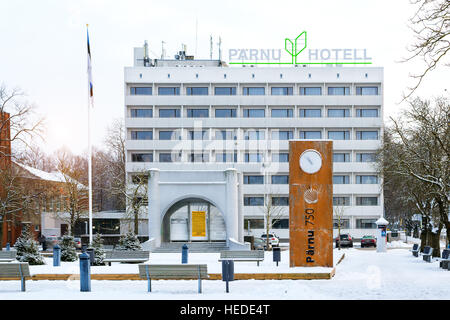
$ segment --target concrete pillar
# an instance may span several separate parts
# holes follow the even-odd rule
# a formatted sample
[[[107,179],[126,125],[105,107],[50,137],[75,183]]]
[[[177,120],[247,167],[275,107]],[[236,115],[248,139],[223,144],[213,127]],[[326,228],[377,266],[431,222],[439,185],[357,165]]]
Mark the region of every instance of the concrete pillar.
[[[244,228],[243,207],[243,173],[239,171],[238,176],[238,229],[239,237],[238,241],[242,243],[244,242]]]
[[[153,168],[149,170],[148,198],[149,204],[148,220],[149,222],[148,226],[149,230],[149,239],[155,239],[154,245],[158,248],[161,244],[161,224],[160,199],[159,181],[160,169]]]
[[[225,170],[226,180],[226,222],[227,238],[232,238],[236,241],[239,241],[239,221],[238,198],[238,179],[237,170],[233,168],[229,168]]]

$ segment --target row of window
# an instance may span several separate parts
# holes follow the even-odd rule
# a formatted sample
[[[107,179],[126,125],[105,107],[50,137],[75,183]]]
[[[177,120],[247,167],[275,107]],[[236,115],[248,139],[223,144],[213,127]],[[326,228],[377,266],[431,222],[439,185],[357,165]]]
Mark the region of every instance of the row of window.
[[[378,206],[378,196],[356,196],[355,199],[356,200],[355,205],[358,206]],[[264,200],[264,196],[244,196],[244,206],[265,206]],[[285,196],[275,196],[271,198],[271,204],[274,206],[289,206],[289,197]],[[348,198],[348,201],[350,201],[350,197],[333,197],[333,205],[337,206],[342,204],[336,204],[335,202],[335,198]],[[350,205],[349,203],[344,205]]]
[[[215,162],[220,163],[236,163],[238,158],[237,153],[215,153]],[[147,152],[141,153],[131,153],[131,162],[154,162],[153,153]],[[159,152],[159,162],[177,162],[181,161],[181,154],[179,153]],[[210,162],[210,157],[209,153],[190,153],[188,156],[188,161],[193,162]],[[244,153],[244,161],[248,163],[253,162],[263,162],[265,156],[261,153]],[[356,162],[375,162],[375,153],[356,153]],[[272,153],[272,162],[289,162],[289,153],[285,152],[285,153]],[[333,153],[333,162],[350,162],[350,153]],[[336,184],[340,183],[342,184],[349,183],[349,176],[336,176],[334,180]]]
[[[327,89],[327,95],[350,95],[350,86],[329,86]],[[356,95],[378,95],[379,91],[377,86],[356,86]],[[289,96],[294,94],[294,87],[270,87],[270,95],[276,95]],[[322,95],[322,87],[301,87],[299,90],[299,95],[314,96]],[[266,87],[242,87],[242,95],[266,95]],[[142,87],[132,86],[130,89],[130,95],[152,95],[153,87]],[[236,95],[237,87],[233,86],[229,87],[214,87],[214,95]],[[186,89],[186,95],[209,95],[209,87],[188,87]],[[176,86],[174,87],[158,87],[158,95],[180,95],[180,87]]]
[[[351,130],[327,130],[327,138],[334,140],[350,140],[351,134]],[[356,140],[379,140],[379,134],[378,130],[356,130]],[[244,140],[266,140],[266,130],[250,129],[252,130],[244,130]],[[159,140],[181,140],[180,132],[177,130],[158,130],[158,136]],[[209,140],[210,130],[188,130],[188,140]],[[153,140],[153,131],[147,130],[140,131],[132,130],[130,136],[131,140]],[[214,138],[216,140],[237,140],[236,132],[232,130],[216,130]],[[298,138],[301,139],[322,139],[322,131],[318,130],[300,130]],[[281,130],[277,131],[272,131],[272,140],[287,140],[294,139],[294,132],[290,130],[286,131]]]
[[[327,117],[332,118],[344,118],[351,117],[351,108],[331,108],[327,110]],[[261,108],[246,108],[242,110],[242,116],[245,118],[264,118],[266,115],[266,110]],[[188,108],[185,115],[189,118],[209,118],[209,108]],[[322,118],[322,109],[314,108],[303,108],[299,110],[299,118]],[[283,109],[278,108],[276,109],[271,109],[270,114],[272,118],[294,118],[294,109],[290,108]],[[366,118],[379,117],[379,108],[358,108],[356,111],[356,117]],[[237,118],[237,108],[231,108],[227,109],[223,108],[213,110],[216,118]],[[153,109],[142,109],[134,108],[130,110],[130,118],[153,118]],[[181,118],[181,113],[179,108],[170,109],[168,108],[159,109],[159,118]]]
[[[245,230],[258,229],[265,229],[264,218],[244,218],[244,226]],[[355,219],[355,225],[356,229],[377,229],[376,220],[378,219]],[[333,228],[338,229],[340,223],[340,229],[350,229],[350,223],[349,219],[333,219]],[[285,218],[286,219],[279,219],[275,220],[271,229],[289,229],[289,219]]]
[[[378,184],[378,175],[355,175],[355,184]],[[264,176],[260,175],[244,175],[244,184],[264,184]],[[350,184],[350,175],[333,175],[333,184]],[[272,175],[271,178],[271,184],[288,184],[288,175]]]

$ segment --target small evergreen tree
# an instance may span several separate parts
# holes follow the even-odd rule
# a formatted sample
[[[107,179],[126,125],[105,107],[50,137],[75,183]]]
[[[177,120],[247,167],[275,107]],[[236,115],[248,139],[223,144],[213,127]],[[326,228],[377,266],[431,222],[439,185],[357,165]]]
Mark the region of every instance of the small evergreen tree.
[[[96,234],[95,234],[93,238],[92,247],[94,250],[94,257],[95,257],[93,265],[100,266],[100,265],[104,265],[105,252],[103,248],[103,239],[102,239],[100,234],[98,233]]]
[[[15,241],[14,247],[17,251],[16,255],[16,259],[21,262],[27,262],[31,265],[41,265],[45,264],[44,260],[39,251],[38,243],[32,239],[31,233],[28,226],[26,224],[22,230],[21,236]]]
[[[59,245],[61,249],[61,261],[70,262],[76,261],[78,257],[77,256],[75,243],[73,237],[68,235],[64,235],[66,236],[63,236],[60,244]]]
[[[137,251],[142,250],[140,243],[137,236],[132,232],[130,231],[124,235],[123,234],[119,240],[119,246],[115,249],[118,250],[126,250]]]

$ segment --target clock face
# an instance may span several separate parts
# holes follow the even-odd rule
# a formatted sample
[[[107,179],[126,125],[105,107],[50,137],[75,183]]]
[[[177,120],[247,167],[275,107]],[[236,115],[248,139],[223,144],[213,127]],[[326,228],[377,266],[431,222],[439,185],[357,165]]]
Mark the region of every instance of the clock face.
[[[301,155],[299,160],[300,168],[305,172],[309,174],[313,174],[319,171],[322,165],[322,157],[318,151],[311,149],[304,151]]]

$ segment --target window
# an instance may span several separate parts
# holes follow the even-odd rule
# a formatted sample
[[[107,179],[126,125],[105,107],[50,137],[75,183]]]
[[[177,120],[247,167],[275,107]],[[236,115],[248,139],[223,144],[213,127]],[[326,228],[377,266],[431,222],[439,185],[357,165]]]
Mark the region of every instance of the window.
[[[189,95],[208,95],[208,87],[187,87],[186,90],[186,94]]]
[[[244,198],[244,206],[263,206],[264,204],[264,197],[260,196],[262,197],[251,196],[247,196],[245,197]]]
[[[131,140],[152,140],[153,138],[153,132],[151,131],[131,131]]]
[[[356,117],[378,117],[378,109],[356,109]]]
[[[377,227],[376,223],[376,219],[356,219],[356,228],[359,229],[376,229]]]
[[[293,88],[291,87],[272,87],[271,90],[271,95],[292,95],[293,93]]]
[[[323,110],[320,109],[300,109],[299,111],[299,115],[300,117],[309,118],[314,118],[323,116],[321,114],[321,112]]]
[[[288,140],[293,139],[293,131],[272,131],[272,140]]]
[[[289,176],[287,175],[274,175],[272,176],[271,177],[271,183],[274,184],[289,184]]]
[[[356,197],[356,205],[359,206],[377,206],[378,204],[378,197]]]
[[[328,117],[338,117],[342,118],[346,117],[350,117],[350,109],[344,108],[346,109],[328,109],[327,113]]]
[[[377,175],[357,175],[356,178],[356,184],[376,184],[378,183],[378,179]]]
[[[153,162],[153,154],[151,153],[134,153],[130,156],[132,156],[132,162]]]
[[[289,162],[289,153],[273,153],[272,156],[272,161],[275,162]]]
[[[236,109],[216,109],[215,112],[215,117],[218,118],[235,118],[236,116]]]
[[[321,131],[300,131],[299,134],[299,139],[321,139]]]
[[[131,118],[152,118],[153,116],[153,110],[151,109],[132,109],[131,108],[130,113]]]
[[[320,87],[301,87],[300,90],[300,95],[322,95],[322,88]]]
[[[378,87],[358,87],[357,85],[356,90],[356,95],[378,95]]]
[[[224,163],[231,162],[237,162],[237,153],[216,153],[216,162]]]
[[[244,219],[244,226],[245,230],[254,229],[264,229],[264,219]]]
[[[191,153],[190,156],[190,162],[209,162],[209,154],[207,153]]]
[[[293,116],[293,109],[272,109],[271,112],[271,117],[276,118],[292,118]]]
[[[349,176],[347,175],[333,175],[333,184],[349,184]]]
[[[278,219],[273,222],[272,229],[289,229],[289,219]]]
[[[350,197],[346,196],[334,196],[333,199],[333,206],[349,206],[350,204]]]
[[[209,138],[209,131],[205,130],[201,131],[189,131],[189,136],[190,140],[208,140]]]
[[[348,87],[328,87],[328,95],[349,95],[350,93],[350,88]]]
[[[172,162],[172,155],[169,153],[160,153],[159,156],[159,162]]]
[[[236,136],[234,131],[232,130],[216,130],[215,133],[215,139],[218,140],[236,140]]]
[[[209,109],[188,109],[187,112],[187,117],[190,118],[205,118],[209,117]]]
[[[350,131],[328,131],[328,139],[339,140],[349,140],[350,138]]]
[[[159,117],[162,118],[179,118],[180,116],[180,109],[160,109],[159,112]]]
[[[260,153],[245,153],[245,162],[262,162],[263,158],[263,155]]]
[[[289,206],[289,197],[272,197],[272,205],[275,206]]]
[[[179,95],[180,93],[180,88],[178,87],[159,87],[158,90],[158,95]]]
[[[343,229],[349,229],[350,227],[349,219],[333,219],[333,229],[338,229],[340,223],[340,228]]]
[[[350,153],[333,153],[333,162],[350,162]]]
[[[130,94],[133,95],[152,95],[152,87],[130,87]]]
[[[181,137],[179,137],[179,132],[177,131],[170,130],[166,131],[159,131],[159,140],[177,140]]]
[[[244,184],[263,184],[264,182],[264,176],[258,175],[244,175]]]
[[[243,90],[243,95],[265,95],[265,88],[263,87],[244,87]]]
[[[356,139],[359,140],[378,140],[378,131],[356,131]]]
[[[357,153],[356,156],[356,161],[359,162],[375,162],[376,155],[374,154],[376,153]]]
[[[261,130],[249,130],[244,132],[244,136],[245,140],[264,140],[265,138],[265,131]]]
[[[265,117],[265,109],[244,109],[243,111],[243,115],[244,117],[253,118],[258,118]]]
[[[236,95],[236,87],[215,87],[215,95]]]

